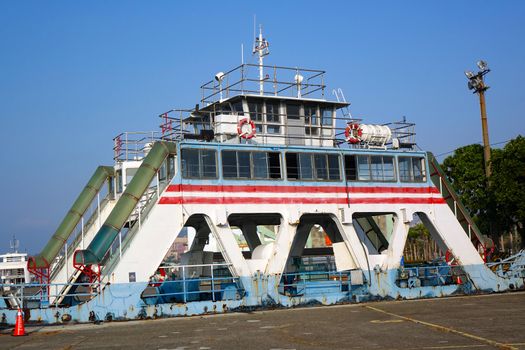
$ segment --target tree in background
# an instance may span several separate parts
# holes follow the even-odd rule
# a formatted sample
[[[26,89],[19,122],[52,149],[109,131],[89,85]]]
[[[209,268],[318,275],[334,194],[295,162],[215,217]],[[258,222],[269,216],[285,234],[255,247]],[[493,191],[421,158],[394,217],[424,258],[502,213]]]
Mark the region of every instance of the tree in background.
[[[482,232],[487,233],[495,240],[504,232],[511,232],[516,226],[523,240],[525,236],[524,226],[525,220],[525,137],[519,136],[512,140],[502,149],[493,149],[491,158],[492,174],[490,181],[486,179],[484,171],[483,154],[483,147],[477,144],[469,145],[456,149],[454,155],[447,157],[443,163],[443,167],[453,186],[465,206]]]
[[[519,136],[511,141],[502,149],[495,153],[492,159],[492,164],[493,174],[491,178],[490,189],[499,223],[504,230],[508,232],[516,227],[524,243],[525,241],[525,231],[524,227],[525,221],[525,137]]]

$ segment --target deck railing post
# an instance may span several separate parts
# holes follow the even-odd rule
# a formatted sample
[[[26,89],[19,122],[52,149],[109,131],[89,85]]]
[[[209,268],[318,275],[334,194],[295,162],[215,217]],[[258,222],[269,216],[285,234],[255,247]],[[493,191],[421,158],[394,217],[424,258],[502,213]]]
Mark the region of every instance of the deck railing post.
[[[183,292],[184,302],[185,304],[187,299],[186,296],[186,290],[185,273],[185,266],[182,266],[182,270],[183,284]]]
[[[101,215],[100,210],[101,212],[100,205],[100,192],[97,192],[97,215],[98,227],[100,230],[101,224]]]
[[[159,172],[156,173],[157,189],[157,199],[161,198],[160,197],[160,179]]]
[[[84,216],[82,216],[81,219],[81,248],[84,249]]]
[[[212,301],[215,301],[215,295],[214,278],[214,270],[213,272],[214,267],[215,266],[211,265],[211,283],[212,297]]]
[[[64,261],[66,268],[66,277],[67,275],[69,279],[69,277],[68,258],[68,245],[66,241],[65,246],[65,254]]]
[[[139,200],[138,205],[138,215],[139,231],[141,228],[141,203]]]
[[[122,234],[119,230],[119,259],[123,258],[122,257]]]

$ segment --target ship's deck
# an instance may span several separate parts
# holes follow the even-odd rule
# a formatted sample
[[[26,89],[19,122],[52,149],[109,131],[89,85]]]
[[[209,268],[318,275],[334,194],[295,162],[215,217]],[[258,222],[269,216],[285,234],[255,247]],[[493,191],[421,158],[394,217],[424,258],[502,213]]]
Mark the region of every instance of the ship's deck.
[[[430,299],[410,301],[371,303],[325,307],[317,307],[227,314],[181,318],[113,323],[42,327],[34,326],[25,327],[30,336],[16,338],[9,336],[10,329],[0,330],[0,348],[40,349],[44,348],[65,349],[121,348],[134,349],[300,349],[439,349],[525,349],[525,335],[522,328],[525,323],[525,291],[516,293]]]

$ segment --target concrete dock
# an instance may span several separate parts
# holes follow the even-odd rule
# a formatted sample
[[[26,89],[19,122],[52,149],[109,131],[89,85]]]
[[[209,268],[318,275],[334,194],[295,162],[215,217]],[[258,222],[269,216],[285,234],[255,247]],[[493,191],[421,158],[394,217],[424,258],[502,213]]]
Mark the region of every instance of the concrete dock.
[[[105,349],[114,348],[137,349],[200,349],[262,349],[266,350],[289,349],[467,349],[525,349],[525,292],[406,301],[398,301],[289,309],[153,320],[60,326],[27,326],[28,336],[15,338],[10,335],[11,327],[0,330],[0,349]]]

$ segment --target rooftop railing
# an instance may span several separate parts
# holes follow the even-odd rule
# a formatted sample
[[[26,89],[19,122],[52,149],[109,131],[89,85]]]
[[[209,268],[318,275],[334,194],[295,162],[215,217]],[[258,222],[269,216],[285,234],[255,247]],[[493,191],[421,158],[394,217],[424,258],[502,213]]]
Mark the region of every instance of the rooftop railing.
[[[254,94],[261,95],[318,98],[324,97],[325,84],[324,83],[324,77],[325,71],[299,68],[265,65],[261,66],[254,64],[244,64],[224,73],[218,73],[215,79],[206,83],[201,86],[202,95],[201,102],[205,105],[224,99],[238,95]],[[264,69],[263,78],[261,81],[259,69]]]
[[[155,141],[160,139],[160,133],[157,131],[150,131],[146,132],[124,132],[118,135],[113,139],[114,145],[113,149],[114,153],[114,161],[123,161],[142,160],[150,149]]]

